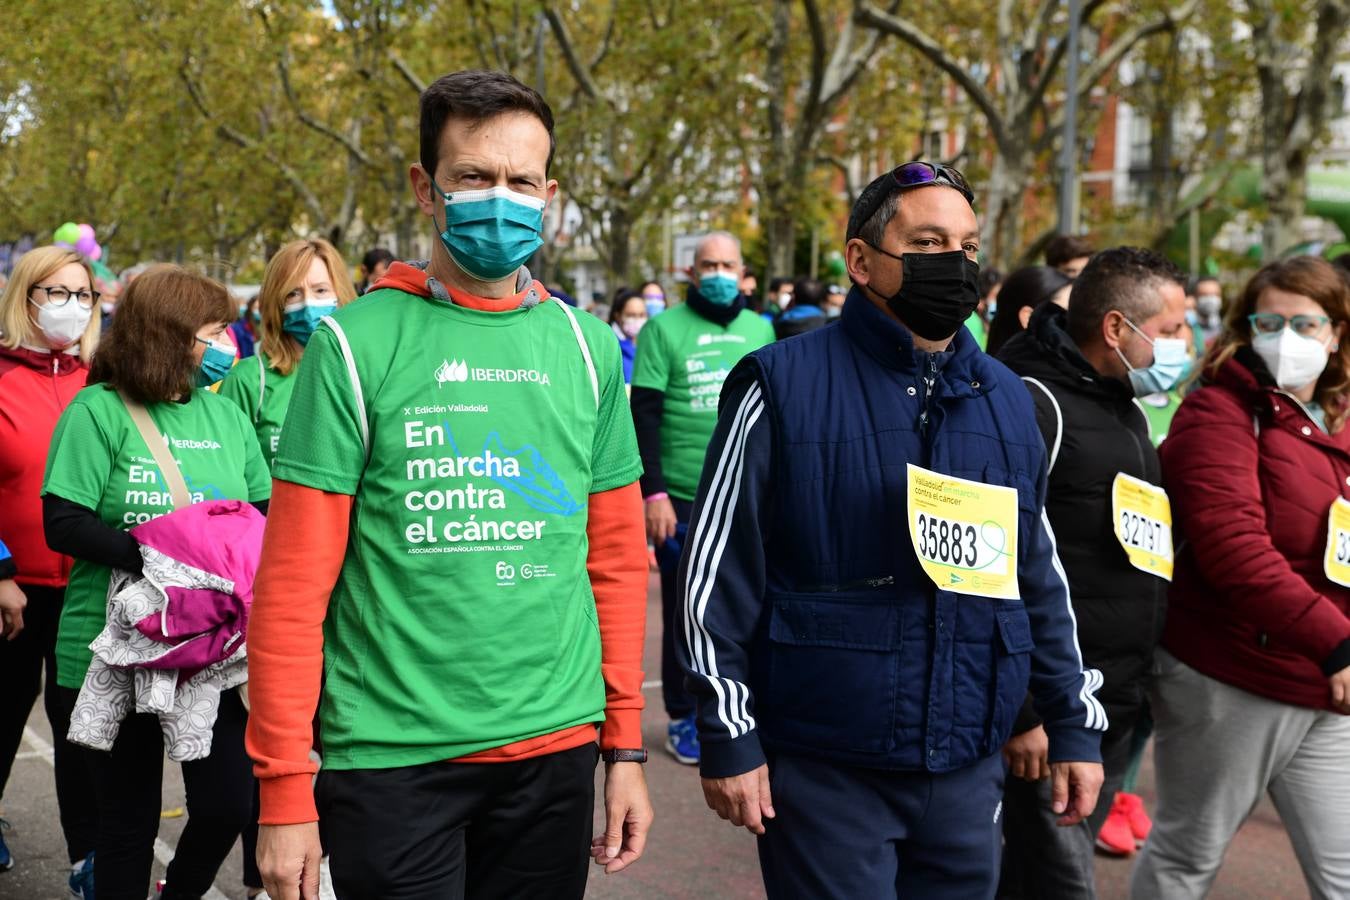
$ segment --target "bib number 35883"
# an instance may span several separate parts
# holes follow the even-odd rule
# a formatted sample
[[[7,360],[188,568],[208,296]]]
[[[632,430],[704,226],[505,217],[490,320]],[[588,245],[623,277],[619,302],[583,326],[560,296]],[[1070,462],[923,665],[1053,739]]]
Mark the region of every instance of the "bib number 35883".
[[[1173,573],[1174,559],[1170,502],[1165,492],[1157,486],[1123,473],[1118,473],[1113,484],[1112,497],[1113,528],[1133,567],[1170,581]]]
[[[908,468],[908,511],[910,536],[921,566],[938,587],[956,593],[1011,599],[1019,599],[1016,565],[1016,548],[1018,508],[1016,489],[947,476],[910,464]]]

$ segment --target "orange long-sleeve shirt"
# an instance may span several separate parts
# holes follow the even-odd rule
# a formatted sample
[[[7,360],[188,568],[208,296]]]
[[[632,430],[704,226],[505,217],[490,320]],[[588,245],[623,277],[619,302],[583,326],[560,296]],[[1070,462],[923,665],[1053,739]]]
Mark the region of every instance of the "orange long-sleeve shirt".
[[[316,821],[317,817],[311,781],[317,768],[310,758],[313,716],[318,704],[323,660],[323,626],[330,596],[341,571],[354,498],[283,481],[275,481],[248,633],[251,711],[246,743],[261,785],[261,824],[276,825]],[[601,667],[606,690],[605,719],[598,736],[603,749],[641,747],[642,657],[645,634],[647,563],[641,492],[636,483],[589,496],[587,570],[594,594],[601,639]],[[524,759],[570,749],[596,740],[595,726],[586,724],[458,758],[457,763],[490,763]],[[514,308],[499,301],[477,301],[455,294],[456,303],[491,310]]]

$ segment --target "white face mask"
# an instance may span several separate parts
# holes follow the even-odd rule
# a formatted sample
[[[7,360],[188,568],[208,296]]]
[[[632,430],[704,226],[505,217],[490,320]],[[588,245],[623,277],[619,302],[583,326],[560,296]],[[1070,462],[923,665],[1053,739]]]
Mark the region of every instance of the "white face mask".
[[[794,295],[793,292],[781,292],[778,296],[778,304],[781,310],[785,310],[792,304]]]
[[[33,304],[38,307],[37,324],[51,346],[55,349],[64,349],[80,341],[92,316],[92,309],[86,309],[72,299],[61,306],[43,305]]]
[[[1257,334],[1252,341],[1253,349],[1262,360],[1280,388],[1287,390],[1298,390],[1316,381],[1325,369],[1329,358],[1328,347],[1324,340],[1299,335],[1287,327],[1274,334]]]

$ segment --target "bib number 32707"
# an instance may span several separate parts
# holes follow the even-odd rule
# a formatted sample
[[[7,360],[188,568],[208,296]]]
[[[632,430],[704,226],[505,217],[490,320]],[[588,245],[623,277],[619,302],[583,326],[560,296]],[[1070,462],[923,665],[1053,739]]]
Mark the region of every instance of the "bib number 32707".
[[[908,512],[910,537],[922,568],[939,588],[956,593],[1008,599],[1019,599],[1016,564],[1018,511],[1017,489],[942,475],[912,464],[908,468]]]
[[[1123,473],[1118,473],[1113,484],[1112,497],[1112,509],[1114,531],[1131,564],[1136,568],[1170,581],[1173,573],[1174,559],[1170,502],[1165,492],[1157,486]]]

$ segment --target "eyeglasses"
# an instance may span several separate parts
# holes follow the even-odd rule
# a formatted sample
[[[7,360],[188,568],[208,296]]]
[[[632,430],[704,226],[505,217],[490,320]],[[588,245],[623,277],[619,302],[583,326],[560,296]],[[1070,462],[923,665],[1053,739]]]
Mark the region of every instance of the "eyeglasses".
[[[1322,315],[1296,315],[1288,318],[1278,314],[1267,313],[1259,314],[1248,315],[1249,324],[1255,333],[1266,334],[1279,334],[1286,326],[1302,337],[1315,337],[1330,321],[1329,317]]]
[[[99,292],[90,290],[71,291],[64,287],[58,286],[50,287],[34,285],[31,290],[44,292],[47,300],[47,305],[58,308],[64,307],[73,297],[80,306],[86,309],[91,309],[101,296]]]
[[[858,211],[857,221],[863,223],[868,222],[878,209],[893,192],[931,184],[945,185],[958,190],[973,207],[974,203],[973,192],[962,173],[953,167],[922,161],[915,161],[898,166],[890,172],[890,189],[878,191],[866,207]]]

